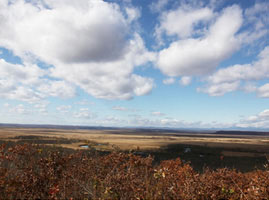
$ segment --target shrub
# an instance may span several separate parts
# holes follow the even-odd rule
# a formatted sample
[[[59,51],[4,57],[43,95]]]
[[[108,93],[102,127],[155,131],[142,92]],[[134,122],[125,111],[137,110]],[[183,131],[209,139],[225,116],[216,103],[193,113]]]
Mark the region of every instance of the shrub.
[[[0,147],[0,199],[112,199],[183,199],[196,200],[219,199],[268,199],[269,195],[269,170],[256,170],[247,173],[243,173],[226,168],[214,170],[205,169],[204,173],[198,173],[188,164],[183,164],[180,159],[163,161],[157,165],[153,165],[153,158],[149,156],[145,158],[129,153],[115,152],[105,155],[101,155],[95,151],[72,151],[61,148],[52,147],[29,144],[16,144],[12,145],[2,144]]]

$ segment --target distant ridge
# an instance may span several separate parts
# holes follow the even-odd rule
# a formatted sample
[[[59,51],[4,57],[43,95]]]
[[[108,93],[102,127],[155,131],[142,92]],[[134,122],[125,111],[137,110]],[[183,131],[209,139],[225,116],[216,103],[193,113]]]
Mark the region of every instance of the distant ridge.
[[[267,135],[268,137],[269,133],[269,132],[261,131],[241,131],[238,130],[234,131],[217,131],[214,133],[219,134],[223,135],[221,134],[230,135]]]
[[[148,132],[152,133],[165,132],[169,134],[174,133],[182,133],[189,134],[187,133],[200,134],[208,134],[229,135],[252,135],[267,136],[269,135],[269,131],[259,130],[231,130],[209,129],[187,128],[180,128],[158,127],[115,127],[95,126],[91,126],[69,125],[62,125],[40,124],[16,124],[0,123],[0,127],[22,128],[37,128],[58,129],[66,129],[75,130],[79,129],[84,130],[128,130],[136,132]]]
[[[70,125],[60,125],[42,124],[14,124],[0,123],[0,127],[9,127],[26,128],[44,128],[61,129],[94,129],[99,129],[103,130],[108,129],[106,130],[115,129],[121,129],[116,127],[112,127],[94,126],[88,126]]]

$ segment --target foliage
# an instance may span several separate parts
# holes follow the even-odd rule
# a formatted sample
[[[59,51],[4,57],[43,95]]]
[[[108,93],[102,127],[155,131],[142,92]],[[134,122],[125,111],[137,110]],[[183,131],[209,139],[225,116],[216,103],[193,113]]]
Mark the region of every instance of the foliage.
[[[203,173],[196,172],[189,164],[185,164],[179,159],[163,161],[157,165],[153,165],[153,158],[149,156],[145,158],[131,153],[113,152],[106,155],[101,155],[94,151],[70,151],[60,148],[29,144],[20,144],[12,145],[2,144],[0,147],[0,199],[113,199],[187,199],[191,200],[226,199],[268,199],[269,195],[269,172],[268,168],[263,170],[256,170],[247,173],[243,173],[225,168],[214,170],[205,169]]]

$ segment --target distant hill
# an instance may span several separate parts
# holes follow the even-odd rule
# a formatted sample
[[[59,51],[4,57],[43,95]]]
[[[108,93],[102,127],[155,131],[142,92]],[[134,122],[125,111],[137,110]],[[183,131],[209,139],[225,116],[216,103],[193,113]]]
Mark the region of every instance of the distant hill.
[[[258,131],[236,130],[224,130],[206,129],[176,128],[170,128],[166,127],[162,128],[152,127],[113,127],[93,126],[89,126],[67,125],[61,125],[39,124],[10,124],[0,123],[0,127],[26,128],[35,128],[56,129],[68,129],[97,130],[126,130],[139,133],[146,132],[150,134],[154,134],[163,133],[174,135],[173,134],[177,135],[178,134],[189,134],[187,133],[196,134],[207,134],[228,135],[243,135],[248,136],[252,135],[261,136],[269,136],[269,131]]]

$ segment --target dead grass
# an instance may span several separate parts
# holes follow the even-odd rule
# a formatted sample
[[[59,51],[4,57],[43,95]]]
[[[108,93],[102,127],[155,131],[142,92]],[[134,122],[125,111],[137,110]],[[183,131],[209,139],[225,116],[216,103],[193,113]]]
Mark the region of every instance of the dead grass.
[[[178,135],[164,132],[146,132],[131,130],[82,130],[58,129],[24,128],[0,128],[0,141],[7,141],[18,142],[18,144],[29,143],[58,147],[57,146],[76,150],[83,149],[82,145],[87,145],[91,148],[104,153],[116,151],[134,152],[141,156],[152,155],[156,159],[153,161],[157,163],[163,160],[172,159],[179,157],[185,161],[191,163],[195,170],[202,171],[206,165],[213,169],[224,167],[235,168],[244,171],[250,171],[257,168],[261,169],[265,161],[265,155],[269,155],[269,136],[256,136],[228,135],[184,133]],[[190,148],[192,152],[186,153],[185,151],[186,148]],[[224,156],[223,160],[219,159]]]
[[[80,146],[90,141],[100,144],[107,144],[97,146],[97,148],[107,150],[113,149],[115,145],[122,150],[134,150],[138,149],[143,150],[156,150],[168,145],[179,144],[183,144],[205,146],[209,147],[238,148],[252,150],[261,150],[269,153],[269,137],[259,136],[242,138],[242,136],[238,137],[235,135],[224,137],[218,137],[217,135],[213,138],[206,134],[201,134],[197,135],[188,133],[177,136],[166,136],[167,133],[160,133],[153,135],[155,133],[139,132],[139,133],[132,130],[82,130],[78,129],[74,130],[34,128],[0,128],[0,140],[4,140],[19,141],[13,138],[19,136],[43,136],[58,139],[79,140],[81,141],[69,144],[59,144],[60,146],[75,149],[80,149]]]

